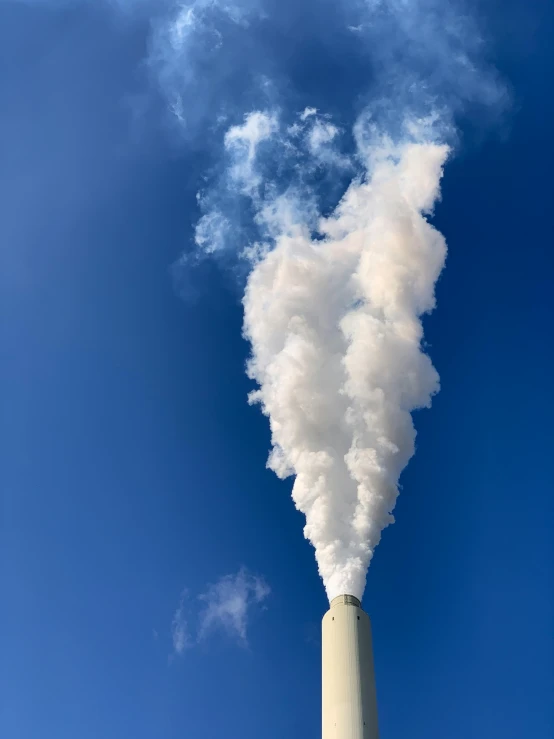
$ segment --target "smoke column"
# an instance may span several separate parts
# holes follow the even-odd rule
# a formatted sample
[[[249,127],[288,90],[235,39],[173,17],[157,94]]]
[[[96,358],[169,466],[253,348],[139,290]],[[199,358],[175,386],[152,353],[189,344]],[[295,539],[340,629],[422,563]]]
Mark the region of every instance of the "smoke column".
[[[438,376],[422,346],[421,314],[434,308],[434,287],[447,255],[443,237],[425,220],[439,194],[439,183],[448,146],[415,141],[388,148],[384,142],[375,145],[365,181],[352,183],[333,214],[320,222],[319,230],[324,238],[313,241],[307,227],[293,222],[276,236],[274,248],[253,267],[244,296],[244,330],[253,347],[248,372],[261,388],[251,395],[270,419],[273,446],[268,465],[280,477],[296,474],[292,495],[297,508],[306,515],[305,536],[312,542],[329,600],[344,592],[362,598],[368,565],[383,530],[392,520],[400,473],[413,454],[415,434],[410,411],[430,405],[431,397],[439,389]]]
[[[270,420],[272,444],[268,465],[280,478],[295,475],[292,497],[296,506],[306,517],[305,535],[312,544],[329,600],[346,593],[362,599],[368,566],[385,527],[392,522],[400,475],[416,448],[411,411],[429,406],[439,387],[439,377],[424,349],[421,317],[435,307],[435,285],[446,260],[446,241],[428,221],[439,196],[443,167],[456,141],[454,121],[468,103],[496,109],[505,95],[494,74],[481,62],[482,42],[469,19],[443,0],[368,1],[320,5],[314,10],[320,27],[333,39],[335,18],[324,24],[325,13],[342,13],[343,24],[371,58],[373,77],[370,100],[351,129],[353,145],[347,153],[339,146],[344,128],[310,106],[292,120],[280,104],[261,105],[237,116],[223,135],[222,169],[198,198],[202,214],[196,228],[197,254],[220,255],[235,250],[250,264],[244,295],[244,334],[252,346],[247,372],[259,387],[249,396]],[[183,97],[172,82],[181,60],[193,78],[195,50],[204,38],[224,38],[217,25],[245,40],[250,33],[249,48],[255,50],[254,27],[272,17],[269,2],[224,3],[199,1],[186,6],[159,38],[166,39],[162,83],[171,89],[174,113],[185,126]],[[322,171],[351,180],[331,209],[322,207],[314,174]],[[201,61],[216,67],[203,46]],[[240,230],[247,213],[251,217],[250,231]],[[262,47],[251,59],[268,58]],[[291,164],[284,177],[282,162]]]

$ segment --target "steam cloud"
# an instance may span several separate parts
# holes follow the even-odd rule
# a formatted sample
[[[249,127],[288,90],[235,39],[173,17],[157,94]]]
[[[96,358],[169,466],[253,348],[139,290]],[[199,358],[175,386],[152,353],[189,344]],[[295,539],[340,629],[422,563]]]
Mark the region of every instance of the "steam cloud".
[[[259,243],[248,253],[253,262],[244,297],[244,332],[253,347],[247,374],[260,385],[250,396],[270,419],[273,448],[267,464],[281,479],[294,474],[293,501],[306,517],[305,535],[314,546],[319,569],[330,599],[343,592],[362,597],[368,565],[383,529],[391,522],[400,473],[414,452],[415,433],[410,411],[428,406],[439,385],[438,376],[422,346],[423,333],[420,316],[434,307],[434,286],[446,259],[445,241],[426,219],[439,195],[439,182],[450,147],[433,141],[427,121],[407,123],[399,143],[373,131],[371,143],[366,144],[360,123],[358,153],[366,174],[352,181],[333,213],[318,220],[316,235],[310,227],[315,207],[304,205],[309,193],[290,188],[280,195],[261,196],[263,179],[255,169],[256,149],[280,133],[274,114],[256,111],[226,134],[226,145],[231,154],[230,180],[239,192],[250,197],[260,230],[270,235],[268,243]],[[311,142],[323,125],[316,115],[305,127],[304,141]],[[207,223],[220,223],[210,212],[198,225],[204,240]],[[290,150],[292,143],[285,138],[279,145]],[[295,125],[300,126],[307,118],[305,111]]]
[[[260,387],[249,395],[250,403],[259,403],[270,421],[273,447],[267,464],[281,479],[294,474],[293,501],[306,518],[305,535],[312,543],[329,599],[346,592],[362,598],[367,568],[384,528],[392,521],[400,474],[414,452],[415,432],[410,411],[429,406],[440,385],[438,375],[422,347],[423,333],[420,317],[435,306],[434,288],[447,256],[445,240],[427,220],[440,193],[439,184],[450,147],[435,140],[434,119],[407,120],[396,142],[362,118],[356,126],[357,153],[347,159],[335,148],[338,129],[308,108],[288,127],[279,124],[276,112],[255,111],[225,133],[225,145],[229,159],[224,186],[247,200],[255,214],[258,233],[266,236],[244,251],[251,264],[244,296],[244,333],[252,348],[247,373]],[[359,164],[361,169],[329,216],[321,217],[313,190],[299,181],[279,192],[278,184],[260,171],[266,158],[285,160],[293,151],[299,158],[308,152],[301,168],[303,175],[313,166],[345,170]],[[221,199],[221,183],[197,227],[197,245],[212,253],[225,242],[228,218],[210,206]]]
[[[249,399],[259,402],[270,420],[273,446],[268,465],[281,479],[294,473],[293,501],[306,517],[305,535],[312,543],[329,599],[346,592],[362,598],[368,565],[384,527],[391,523],[400,473],[414,452],[415,433],[410,411],[428,406],[439,386],[438,375],[421,346],[423,336],[420,315],[434,307],[434,285],[444,264],[446,247],[443,237],[424,219],[438,197],[440,178],[449,147],[417,140],[393,146],[386,141],[374,144],[366,180],[352,183],[334,213],[320,222],[319,231],[323,238],[313,241],[308,228],[299,222],[282,223],[273,248],[255,265],[249,277],[244,299],[245,333],[253,347],[247,373],[261,386]]]
[[[416,448],[411,411],[428,406],[439,387],[439,377],[424,349],[421,316],[435,308],[435,285],[446,260],[446,242],[428,220],[440,195],[442,170],[455,142],[454,120],[466,104],[484,103],[489,110],[500,107],[505,91],[481,59],[483,45],[472,23],[443,0],[371,0],[341,4],[345,28],[373,61],[373,99],[354,124],[351,149],[343,147],[345,128],[310,106],[290,120],[279,105],[257,106],[223,134],[223,170],[198,198],[203,214],[195,228],[198,252],[217,256],[239,246],[250,267],[244,297],[244,333],[252,348],[247,374],[259,385],[248,400],[259,404],[271,423],[272,448],[267,465],[281,478],[294,474],[293,501],[306,518],[305,536],[311,541],[329,599],[344,593],[363,596],[367,569],[384,528],[392,522],[400,475]],[[249,33],[250,24],[268,20],[261,3],[205,3],[198,0],[181,13],[172,34],[174,59],[189,58],[194,27],[223,38],[209,23],[214,13],[226,16],[226,33]],[[347,176],[350,181],[331,209],[323,204],[320,185]],[[181,93],[176,117],[185,125]],[[249,231],[240,228],[247,215],[251,218]],[[188,46],[176,48],[177,40],[187,37]],[[324,2],[324,12],[335,12]]]

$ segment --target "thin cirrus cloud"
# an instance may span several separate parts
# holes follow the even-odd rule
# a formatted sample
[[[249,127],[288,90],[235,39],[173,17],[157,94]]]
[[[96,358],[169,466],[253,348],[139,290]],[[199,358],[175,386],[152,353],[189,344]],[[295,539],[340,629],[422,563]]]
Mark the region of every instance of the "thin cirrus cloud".
[[[248,646],[248,628],[255,611],[261,609],[270,592],[270,588],[262,577],[251,573],[245,568],[241,568],[238,572],[221,577],[217,582],[208,585],[205,591],[195,599],[190,599],[187,591],[183,591],[173,617],[171,631],[174,656],[181,656],[189,649],[204,641],[211,635],[218,632],[226,635],[242,646]],[[190,623],[196,621],[196,629],[192,629]],[[202,604],[199,610],[194,607],[197,602]]]
[[[188,591],[184,590],[181,595],[178,606],[173,617],[171,629],[173,648],[175,655],[181,655],[189,648],[194,644],[189,632],[188,621],[185,614],[185,603]]]

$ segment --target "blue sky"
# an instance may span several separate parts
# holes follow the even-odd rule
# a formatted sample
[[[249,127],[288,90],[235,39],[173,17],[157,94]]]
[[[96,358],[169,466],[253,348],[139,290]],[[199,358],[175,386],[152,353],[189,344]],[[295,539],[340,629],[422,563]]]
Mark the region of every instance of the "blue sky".
[[[320,620],[328,604],[309,543],[302,537],[303,519],[290,500],[291,480],[281,481],[265,467],[270,441],[267,419],[245,400],[253,385],[243,372],[249,348],[241,335],[243,274],[230,253],[218,261],[204,260],[193,270],[173,265],[193,248],[194,226],[201,214],[195,193],[221,181],[223,122],[236,123],[254,107],[277,105],[286,115],[310,105],[325,110],[346,131],[372,95],[392,94],[379,77],[379,60],[351,41],[344,17],[328,3],[263,4],[268,19],[259,20],[261,3],[243,3],[249,25],[218,18],[221,48],[205,28],[183,56],[160,57],[172,3],[4,2],[0,2],[2,333],[2,649],[0,733],[8,739],[228,737],[318,737],[320,732]],[[424,319],[426,342],[442,383],[432,408],[415,414],[417,452],[402,475],[395,525],[386,529],[369,571],[364,604],[372,619],[382,738],[409,736],[548,739],[553,734],[552,453],[552,248],[551,204],[552,54],[547,38],[554,12],[545,0],[481,3],[478,24],[486,40],[478,58],[495,66],[509,91],[510,105],[470,101],[453,105],[458,131],[456,154],[447,166],[433,221],[449,242],[448,264],[437,285],[437,310]],[[333,182],[317,182],[322,200],[334,198]],[[446,73],[437,82],[443,92],[456,86]],[[248,212],[240,222],[249,235]]]

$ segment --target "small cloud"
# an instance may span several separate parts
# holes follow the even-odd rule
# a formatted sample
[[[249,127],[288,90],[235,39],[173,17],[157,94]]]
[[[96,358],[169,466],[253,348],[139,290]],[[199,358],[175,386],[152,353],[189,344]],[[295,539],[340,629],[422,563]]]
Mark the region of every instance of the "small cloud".
[[[221,251],[225,246],[227,234],[231,225],[228,220],[221,212],[214,210],[207,213],[201,217],[196,226],[195,233],[195,244],[208,254],[212,254],[217,251]]]
[[[318,160],[323,164],[345,169],[351,166],[349,158],[340,153],[336,147],[334,142],[340,132],[338,128],[332,123],[316,120],[307,135],[307,140],[308,148],[313,157]]]
[[[192,646],[192,641],[190,637],[187,621],[184,614],[184,602],[188,592],[184,591],[181,595],[178,607],[174,615],[171,629],[173,648],[176,655],[182,655],[186,649]]]
[[[301,121],[305,121],[308,118],[317,114],[317,109],[313,107],[306,107],[303,112],[299,115]]]
[[[221,2],[217,0],[193,0],[192,3],[181,4],[173,18],[169,21],[167,29],[170,46],[174,53],[185,50],[190,44],[193,36],[203,31],[211,35],[217,39],[216,48],[221,44],[221,32],[216,28],[214,18],[217,13],[224,15],[231,22],[240,26],[248,26],[247,14],[232,3]]]
[[[194,8],[189,6],[183,6],[180,9],[169,28],[170,37],[173,48],[177,48],[183,44],[187,35],[193,30],[198,21]]]
[[[169,101],[169,109],[171,112],[179,122],[179,123],[184,124],[185,120],[184,108],[182,99],[180,95],[176,94],[173,99]]]
[[[243,125],[232,126],[225,135],[225,144],[226,148],[230,148],[235,144],[242,144],[247,146],[248,152],[252,157],[255,153],[256,146],[262,141],[270,137],[277,129],[277,118],[275,114],[271,114],[267,112],[255,111],[246,116]]]
[[[316,153],[325,145],[329,143],[337,136],[339,132],[337,127],[330,123],[324,123],[320,121],[317,121],[310,131],[308,139],[310,148],[312,153]]]
[[[253,196],[260,183],[260,177],[255,165],[258,147],[264,141],[271,138],[278,130],[279,126],[276,114],[263,111],[255,111],[246,116],[243,124],[230,127],[225,135],[224,143],[233,163],[230,169],[230,178],[240,186],[240,191],[244,194]]]
[[[239,640],[243,645],[247,645],[247,629],[252,610],[261,605],[270,593],[270,589],[262,578],[252,574],[243,568],[236,574],[223,577],[216,583],[208,586],[207,591],[199,597],[204,602],[206,607],[201,614],[198,637],[199,641],[205,638],[211,631],[222,630]]]
[[[252,574],[245,568],[241,568],[237,573],[224,576],[215,583],[208,585],[206,591],[193,600],[189,598],[186,589],[182,593],[172,621],[171,630],[173,651],[169,656],[169,664],[176,658],[182,656],[188,650],[207,638],[209,634],[218,631],[222,631],[245,647],[248,643],[247,636],[248,626],[254,609],[265,610],[264,602],[270,593],[270,588],[262,577]],[[200,601],[203,605],[198,613],[194,613],[194,603]],[[190,625],[191,621],[197,622],[197,628],[191,630]],[[157,632],[153,629],[154,639],[158,638]]]
[[[154,640],[157,641],[159,637],[158,631],[156,629],[152,629],[152,635]]]

